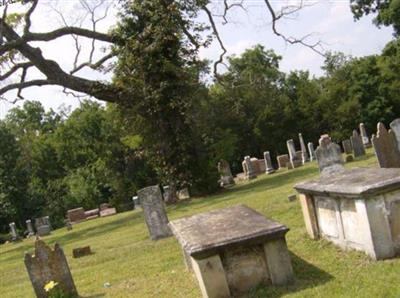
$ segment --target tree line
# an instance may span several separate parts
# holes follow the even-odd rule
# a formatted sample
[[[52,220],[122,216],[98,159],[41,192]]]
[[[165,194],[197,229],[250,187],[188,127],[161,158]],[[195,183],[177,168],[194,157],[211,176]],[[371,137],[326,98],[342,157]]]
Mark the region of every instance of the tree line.
[[[347,138],[360,122],[364,122],[369,132],[374,132],[376,123],[380,121],[386,124],[400,115],[400,96],[398,92],[400,81],[400,43],[396,38],[386,46],[381,54],[357,58],[348,57],[340,53],[328,53],[323,68],[325,74],[320,78],[313,77],[306,71],[282,72],[279,67],[280,56],[260,45],[246,50],[242,55],[229,57],[227,71],[211,84],[207,84],[201,79],[209,73],[209,63],[203,60],[191,66],[183,64],[177,69],[163,68],[156,73],[151,72],[145,80],[155,80],[150,84],[171,80],[162,77],[175,75],[174,84],[163,86],[157,104],[153,102],[155,94],[137,106],[131,107],[109,103],[105,105],[86,100],[73,112],[63,109],[46,111],[39,101],[26,101],[22,106],[11,109],[0,124],[0,233],[7,233],[9,222],[16,222],[20,230],[25,229],[25,220],[49,214],[53,227],[63,226],[66,210],[82,206],[86,209],[97,208],[100,203],[109,202],[121,211],[125,210],[138,189],[154,184],[176,183],[176,187],[189,185],[192,195],[205,195],[218,190],[217,162],[221,159],[229,161],[234,173],[240,172],[243,155],[262,156],[262,151],[269,150],[273,156],[287,153],[286,140],[297,136],[300,131],[307,141],[316,141],[322,133],[329,133],[337,142]],[[135,76],[124,75],[130,71],[125,68],[117,77],[121,84],[136,83]],[[162,101],[169,93],[176,99],[169,101]],[[147,71],[144,65],[155,61],[143,61],[143,72]],[[178,74],[179,69],[185,69],[185,74]],[[160,143],[159,138],[169,140]],[[164,117],[160,123],[157,117]],[[125,59],[131,59],[130,53]]]

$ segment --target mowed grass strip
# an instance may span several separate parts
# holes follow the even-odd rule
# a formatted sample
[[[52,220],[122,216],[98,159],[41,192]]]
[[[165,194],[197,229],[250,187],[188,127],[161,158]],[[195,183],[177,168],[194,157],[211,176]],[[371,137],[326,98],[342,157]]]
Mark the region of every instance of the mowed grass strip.
[[[261,286],[253,290],[248,296],[255,297],[400,297],[400,287],[398,282],[400,275],[400,259],[373,262],[362,253],[351,251],[343,251],[325,240],[314,241],[308,238],[303,223],[301,209],[298,202],[289,202],[287,196],[294,193],[293,184],[318,176],[318,170],[315,163],[310,163],[293,171],[281,170],[272,175],[263,175],[252,181],[239,184],[233,188],[212,196],[188,200],[167,208],[169,218],[172,219],[242,203],[288,226],[290,230],[287,235],[287,240],[292,259],[296,280],[294,284],[287,288]],[[140,209],[106,218],[101,218],[75,225],[73,231],[67,232],[65,228],[53,231],[52,235],[44,238],[48,244],[60,243],[68,259],[77,288],[82,297],[202,297],[196,279],[185,269],[179,244],[173,237],[154,242],[149,239],[143,216]],[[24,251],[33,251],[33,238],[16,244],[11,243],[0,246],[0,296],[4,298],[13,297],[35,297],[23,261]],[[79,259],[72,259],[72,248],[89,245],[95,254]],[[377,166],[373,152],[369,150],[367,156],[345,166]],[[111,287],[104,287],[104,283],[109,283]]]

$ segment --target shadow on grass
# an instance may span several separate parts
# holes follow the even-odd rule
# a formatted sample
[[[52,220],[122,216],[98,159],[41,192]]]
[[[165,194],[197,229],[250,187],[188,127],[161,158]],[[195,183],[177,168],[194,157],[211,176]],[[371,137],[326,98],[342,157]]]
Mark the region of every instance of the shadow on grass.
[[[333,279],[333,276],[310,263],[306,261],[294,254],[295,253],[290,252],[294,274],[294,283],[288,286],[282,286],[282,287],[267,285],[268,286],[262,285],[258,287],[247,296],[244,297],[281,297],[290,293],[294,293],[300,291],[310,288],[313,288],[324,284]]]
[[[106,295],[103,293],[99,294],[95,294],[88,296],[79,296],[79,298],[94,298],[103,297]]]
[[[302,176],[305,179],[312,177],[312,174],[317,174],[318,170],[314,167],[303,167],[293,170],[279,173],[265,177],[261,177],[249,183],[241,184],[229,189],[224,190],[212,196],[199,199],[189,199],[181,201],[175,205],[169,207],[169,209],[184,212],[194,208],[204,206],[204,205],[211,206],[218,204],[225,201],[236,199],[242,195],[252,192],[256,193],[262,191],[269,190],[280,187],[288,183],[294,183],[301,180]]]

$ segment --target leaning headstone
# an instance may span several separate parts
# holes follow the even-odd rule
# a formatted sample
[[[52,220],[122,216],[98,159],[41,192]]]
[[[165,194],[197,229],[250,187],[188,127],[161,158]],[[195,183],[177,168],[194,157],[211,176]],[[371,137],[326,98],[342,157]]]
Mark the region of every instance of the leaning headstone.
[[[156,240],[167,237],[171,236],[172,234],[168,224],[169,223],[162,196],[159,186],[155,185],[142,189],[137,192],[144,214],[145,219],[151,239]]]
[[[360,123],[359,126],[361,136],[362,140],[362,142],[365,148],[370,148],[371,146],[371,144],[368,136],[367,133],[364,123]]]
[[[361,138],[356,130],[355,131],[354,129],[353,134],[350,138],[352,147],[353,147],[354,157],[357,157],[365,155],[365,149]]]
[[[298,158],[295,147],[294,141],[291,139],[287,141],[287,146],[290,160],[292,167],[292,168],[296,168],[302,165],[302,163],[301,159]]]
[[[392,130],[387,131],[383,123],[379,122],[377,126],[377,135],[372,135],[372,142],[378,162],[381,168],[400,168],[400,153],[397,147],[397,143],[395,135]]]
[[[316,150],[316,154],[319,167],[322,176],[323,175],[330,174],[339,172],[344,171],[343,161],[340,146],[332,142],[329,135],[324,134],[326,135],[322,135],[319,141],[319,145]]]
[[[252,179],[257,178],[257,176],[254,168],[253,167],[253,162],[252,164],[250,156],[246,156],[244,159],[246,170],[246,177],[248,180]]]
[[[30,237],[35,235],[35,233],[33,229],[32,221],[30,220],[26,220],[26,222],[28,234],[27,236]]]
[[[275,169],[273,167],[270,155],[270,153],[271,152],[267,151],[263,153],[264,157],[265,165],[266,170],[264,171],[268,174],[271,174],[275,172]]]
[[[317,160],[316,159],[314,145],[312,142],[310,142],[308,143],[308,147],[310,158],[311,161]]]
[[[391,129],[395,135],[397,143],[398,150],[400,151],[400,118],[398,118],[396,119],[390,123],[390,127]]]
[[[50,235],[51,231],[51,228],[48,215],[44,217],[35,219],[35,226],[37,233],[38,236],[43,236]]]
[[[220,160],[220,162],[218,164],[218,171],[220,175],[220,186],[223,187],[227,187],[231,186],[235,184],[231,171],[229,163],[225,160]]]
[[[18,240],[18,236],[16,228],[16,224],[13,222],[9,224],[11,237],[12,241],[16,241]]]
[[[54,251],[41,240],[37,239],[35,243],[35,253],[32,255],[28,253],[25,254],[25,265],[34,289],[35,293],[38,298],[45,298],[49,297],[44,288],[46,284],[52,281],[58,284],[56,287],[62,290],[69,297],[77,297],[78,295],[66,258],[63,251],[59,245],[55,244]]]
[[[289,155],[287,154],[283,154],[285,155],[281,155],[277,156],[277,160],[279,168],[280,169],[286,168],[287,166],[288,161],[289,163]]]
[[[310,161],[310,160],[305,143],[303,137],[301,133],[299,133],[299,139],[301,148],[302,156],[302,163],[305,164],[305,163]]]

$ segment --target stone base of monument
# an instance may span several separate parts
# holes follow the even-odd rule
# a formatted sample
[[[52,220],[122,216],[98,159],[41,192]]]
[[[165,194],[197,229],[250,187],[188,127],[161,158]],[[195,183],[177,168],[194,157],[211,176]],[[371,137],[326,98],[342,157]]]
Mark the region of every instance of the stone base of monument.
[[[251,289],[260,284],[285,285],[293,281],[293,274],[291,262],[285,239],[288,228],[274,221],[267,219],[262,215],[244,205],[239,205],[218,210],[199,214],[194,216],[173,221],[169,224],[175,236],[181,244],[186,265],[195,274],[200,286],[203,296],[211,298],[218,297],[234,297],[238,295],[245,294]]]
[[[37,235],[41,237],[46,236],[51,234],[51,230],[50,226],[46,225],[42,225],[44,226],[38,226],[36,227],[37,233]]]
[[[400,169],[376,168],[355,168],[342,172],[325,176],[315,180],[305,182],[295,185],[295,189],[300,193],[300,200],[306,228],[310,237],[314,239],[322,237],[327,239],[344,249],[354,249],[363,251],[375,260],[391,258],[400,254]]]

